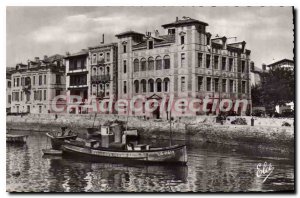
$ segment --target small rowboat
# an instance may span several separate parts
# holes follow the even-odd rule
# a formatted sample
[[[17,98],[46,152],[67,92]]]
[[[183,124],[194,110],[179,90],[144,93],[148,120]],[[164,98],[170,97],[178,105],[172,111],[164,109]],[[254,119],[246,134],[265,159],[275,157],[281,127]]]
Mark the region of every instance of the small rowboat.
[[[42,149],[42,151],[44,154],[45,155],[62,155],[62,151],[61,150],[49,149]]]
[[[11,143],[26,143],[27,139],[28,136],[26,135],[20,135],[6,134],[6,142]]]
[[[63,143],[64,144],[65,139],[66,140],[75,140],[77,138],[78,134],[70,130],[66,132],[66,127],[61,127],[62,131],[60,132],[50,132],[45,134],[51,139],[51,144],[52,148],[56,150],[60,150]]]
[[[107,160],[112,160],[114,161],[119,160],[122,162],[128,161],[132,161],[146,163],[160,163],[181,164],[187,164],[187,160],[186,145],[175,145],[167,147],[157,148],[149,148],[141,150],[136,150],[116,149],[100,147],[97,148],[89,147],[83,144],[81,145],[75,141],[65,141],[62,147],[63,155],[72,155],[78,157],[84,157],[88,158],[92,160],[98,160],[102,161]]]

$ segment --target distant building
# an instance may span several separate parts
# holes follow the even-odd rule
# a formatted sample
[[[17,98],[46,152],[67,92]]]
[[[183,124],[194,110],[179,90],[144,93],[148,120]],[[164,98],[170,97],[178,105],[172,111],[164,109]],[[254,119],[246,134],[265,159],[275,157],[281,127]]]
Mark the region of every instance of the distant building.
[[[33,60],[28,60],[27,64],[18,63],[12,72],[11,79],[12,85],[11,89],[12,95],[11,112],[14,113],[47,113],[51,112],[51,104],[54,97],[58,95],[64,94],[65,90],[65,67],[63,61],[63,56],[58,54],[50,57],[45,56],[43,60],[40,60],[38,56]]]
[[[6,112],[9,113],[11,112],[11,98],[12,100],[11,95],[12,97],[11,93],[12,95],[11,90],[11,73],[13,69],[14,68],[6,68]]]
[[[258,85],[260,85],[262,83],[264,76],[264,74],[268,72],[268,70],[266,70],[266,66],[264,63],[262,66],[263,69],[259,69],[261,68],[255,66],[253,61],[252,63],[251,61],[250,66],[250,74],[251,82],[251,86]]]
[[[251,51],[246,49],[246,42],[228,43],[227,37],[221,37],[211,38],[211,34],[206,31],[207,23],[187,17],[184,17],[171,23],[162,25],[165,31],[162,35],[157,30],[153,34],[149,32],[144,34],[133,31],[124,32],[116,35],[118,39],[118,97],[129,100],[137,95],[144,95],[148,100],[153,99],[161,101],[164,96],[168,97],[170,94],[174,94],[175,100],[181,98],[198,98],[202,99],[207,96],[212,99],[245,99],[251,103],[249,63]],[[144,116],[151,118],[168,118],[169,113],[166,109],[160,110],[159,107],[152,113],[144,112]],[[195,114],[194,113],[182,111],[179,116]],[[219,109],[215,112],[210,111],[210,114],[218,114]],[[144,103],[135,105],[146,107]],[[200,110],[196,115],[204,114]],[[127,114],[136,114],[132,111]],[[168,99],[165,105],[168,106]],[[211,108],[212,104],[207,105]],[[252,108],[250,104],[248,108]]]
[[[281,67],[288,68],[294,70],[294,61],[289,59],[284,59],[277,61],[271,64],[267,65],[267,67],[271,69],[272,68]]]

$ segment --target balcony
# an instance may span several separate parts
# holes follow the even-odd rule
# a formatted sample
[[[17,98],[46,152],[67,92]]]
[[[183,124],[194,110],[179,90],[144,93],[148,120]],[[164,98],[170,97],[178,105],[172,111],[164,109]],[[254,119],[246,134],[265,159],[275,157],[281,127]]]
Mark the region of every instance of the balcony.
[[[91,76],[91,79],[92,83],[98,83],[103,82],[105,83],[110,81],[110,75],[108,74],[104,74],[106,75],[97,75]]]

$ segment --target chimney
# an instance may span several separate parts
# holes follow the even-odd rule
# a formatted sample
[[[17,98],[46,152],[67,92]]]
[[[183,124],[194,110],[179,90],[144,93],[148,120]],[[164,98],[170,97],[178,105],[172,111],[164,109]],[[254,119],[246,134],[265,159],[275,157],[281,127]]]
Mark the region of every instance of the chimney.
[[[266,64],[262,64],[262,70],[265,71],[266,71]]]
[[[222,43],[223,49],[226,49],[227,45],[227,39],[224,35],[224,37],[222,37]]]
[[[39,57],[35,57],[35,62],[39,62]]]
[[[48,59],[48,56],[46,55],[44,55],[44,60]]]
[[[255,71],[255,66],[253,61],[251,61],[250,64],[250,70],[251,72]]]
[[[66,56],[70,56],[70,52],[67,51],[66,54]]]
[[[244,40],[242,43],[242,51],[245,52],[245,50],[246,42]]]
[[[101,44],[104,44],[104,34],[102,34],[102,39]]]
[[[157,30],[155,30],[155,37],[158,37],[159,35],[159,31]]]
[[[176,17],[176,22],[178,22],[178,17]]]

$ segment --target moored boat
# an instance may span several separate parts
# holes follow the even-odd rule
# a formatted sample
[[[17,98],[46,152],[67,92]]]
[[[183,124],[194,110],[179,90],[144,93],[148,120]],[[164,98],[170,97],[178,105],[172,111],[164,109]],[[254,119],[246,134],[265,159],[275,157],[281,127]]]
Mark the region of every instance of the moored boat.
[[[62,150],[48,149],[42,149],[43,154],[46,155],[62,155]]]
[[[75,140],[77,138],[78,134],[70,130],[67,130],[67,127],[61,127],[61,131],[59,132],[49,132],[45,134],[51,139],[51,143],[52,149],[59,150],[61,149],[61,147],[65,140]]]
[[[20,135],[6,134],[6,142],[11,143],[26,143],[27,139],[28,136],[26,135]]]
[[[123,162],[128,161],[132,161],[146,163],[160,163],[183,164],[187,164],[187,154],[185,145],[174,145],[167,147],[156,148],[152,148],[148,145],[126,145],[126,148],[107,148],[99,146],[99,142],[94,140],[89,142],[79,141],[65,141],[62,147],[63,155],[71,155],[84,157],[93,160],[101,160],[99,161],[108,160],[119,161]]]

